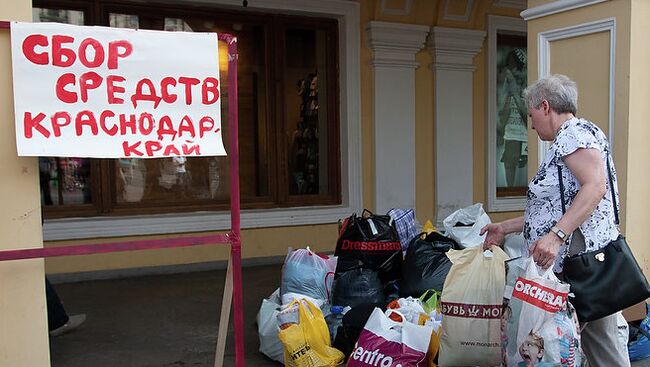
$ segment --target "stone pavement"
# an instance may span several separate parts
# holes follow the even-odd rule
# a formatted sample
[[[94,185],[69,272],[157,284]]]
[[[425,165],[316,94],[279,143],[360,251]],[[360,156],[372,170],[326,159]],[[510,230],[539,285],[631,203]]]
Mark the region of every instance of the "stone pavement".
[[[69,334],[50,339],[52,367],[164,367],[213,366],[225,270],[200,272],[57,284],[55,286],[69,313],[87,313],[87,321],[81,328]],[[281,265],[266,265],[243,268],[244,292],[245,358],[246,367],[282,366],[259,353],[255,317],[262,299],[279,287]],[[234,366],[234,348],[232,338],[233,329],[231,320],[224,366]],[[633,363],[633,367],[650,367],[650,359]]]

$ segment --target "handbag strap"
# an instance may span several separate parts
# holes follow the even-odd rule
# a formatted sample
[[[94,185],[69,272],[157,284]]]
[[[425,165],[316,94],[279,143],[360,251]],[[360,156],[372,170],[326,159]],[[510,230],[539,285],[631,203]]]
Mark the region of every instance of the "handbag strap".
[[[629,342],[633,341],[640,332],[643,336],[645,336],[649,341],[650,339],[650,333],[642,327],[636,325],[636,324],[632,323],[628,323],[630,339]]]
[[[607,154],[606,161],[610,189],[610,193],[614,209],[615,223],[617,225],[619,225],[619,212],[615,193],[613,181],[613,176],[610,164],[610,155],[609,150],[606,150]],[[566,210],[565,202],[564,187],[561,167],[559,163],[557,165],[559,184],[560,191],[561,197],[562,213],[565,214]]]

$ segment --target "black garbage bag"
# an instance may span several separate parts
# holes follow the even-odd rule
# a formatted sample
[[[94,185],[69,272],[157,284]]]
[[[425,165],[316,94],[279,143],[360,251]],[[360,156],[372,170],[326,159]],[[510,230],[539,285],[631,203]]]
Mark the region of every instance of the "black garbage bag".
[[[401,274],[402,256],[401,243],[394,222],[389,215],[377,215],[365,210],[360,218],[355,213],[343,221],[334,256],[338,256],[337,273],[341,273],[353,269],[360,260],[364,268],[378,271],[383,282],[399,279]]]
[[[461,249],[453,239],[444,236],[437,232],[433,232],[424,239],[417,235],[411,242],[408,248],[404,261],[402,275],[399,285],[400,297],[419,297],[426,291],[430,289],[441,291],[446,277],[452,265],[445,253],[451,249]]]
[[[333,347],[344,353],[346,359],[350,356],[367,321],[376,307],[378,307],[385,311],[386,309],[387,303],[384,302],[380,303],[362,303],[351,309],[343,316],[342,325],[338,328],[335,339],[333,342]]]
[[[368,269],[358,265],[357,267],[335,275],[332,302],[333,305],[354,307],[360,304],[369,302],[376,303],[385,302],[384,286],[376,270]]]

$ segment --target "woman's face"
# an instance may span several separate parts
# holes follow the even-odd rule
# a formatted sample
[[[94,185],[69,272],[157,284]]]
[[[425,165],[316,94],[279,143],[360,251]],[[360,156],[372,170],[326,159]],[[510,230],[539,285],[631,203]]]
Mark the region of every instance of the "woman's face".
[[[539,137],[543,141],[551,141],[555,139],[553,130],[551,126],[550,113],[550,109],[548,106],[548,102],[544,101],[538,108],[528,108],[528,116],[530,117],[532,125],[532,129],[536,131]]]

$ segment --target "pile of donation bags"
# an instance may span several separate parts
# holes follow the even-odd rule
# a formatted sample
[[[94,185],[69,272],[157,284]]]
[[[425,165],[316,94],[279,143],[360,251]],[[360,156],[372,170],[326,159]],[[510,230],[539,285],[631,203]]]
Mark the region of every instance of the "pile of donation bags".
[[[462,220],[445,225],[444,235],[429,224],[419,229],[412,210],[391,210],[386,216],[365,212],[360,216],[353,214],[342,222],[333,257],[315,253],[308,249],[289,249],[283,268],[280,288],[263,301],[257,318],[261,353],[288,366],[336,366],[344,364],[349,367],[386,366],[582,366],[584,361],[575,313],[567,299],[568,285],[560,282],[551,271],[542,272],[529,257],[508,262],[508,255],[498,247],[483,252],[478,232],[486,223],[483,208],[478,204],[454,215]]]

